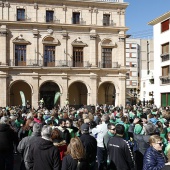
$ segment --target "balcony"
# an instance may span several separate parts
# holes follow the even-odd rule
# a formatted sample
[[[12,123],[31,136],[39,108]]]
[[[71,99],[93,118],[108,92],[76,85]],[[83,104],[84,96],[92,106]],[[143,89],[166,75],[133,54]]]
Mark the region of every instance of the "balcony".
[[[14,60],[10,60],[9,62],[9,66],[14,67],[20,66],[24,67],[28,66],[37,67],[82,67],[86,68],[91,66],[92,65],[88,62],[90,61],[77,62],[79,61],[74,61],[58,60],[53,60],[49,61],[45,60],[33,60],[29,59],[31,60],[22,61]]]
[[[46,16],[44,16],[44,21],[47,23],[60,23],[60,20],[55,17],[57,16],[54,16],[50,18]]]
[[[103,62],[99,62],[98,64],[98,67],[103,68],[120,68],[120,64],[119,66],[118,62],[114,62],[107,61]]]
[[[160,76],[161,82],[161,84],[170,84],[170,74],[166,76]]]
[[[15,21],[22,21],[31,22],[31,18],[26,15],[24,15],[21,17],[20,18],[17,14],[13,15],[15,16]]]
[[[71,18],[72,20],[72,24],[75,24],[86,25],[86,21],[83,20],[83,18],[78,18],[80,19],[76,18]]]
[[[170,60],[170,58],[169,53],[163,53],[165,54],[161,54],[162,62]]]
[[[103,26],[116,26],[116,23],[113,22],[113,20],[102,20]]]

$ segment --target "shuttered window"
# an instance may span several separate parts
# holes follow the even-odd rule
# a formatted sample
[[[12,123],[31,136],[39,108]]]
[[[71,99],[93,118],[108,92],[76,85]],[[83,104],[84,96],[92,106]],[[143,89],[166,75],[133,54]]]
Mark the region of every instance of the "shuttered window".
[[[161,94],[161,106],[166,106],[166,94]]]
[[[166,67],[162,67],[162,76],[168,76],[169,74],[169,66],[164,66]]]
[[[162,54],[167,54],[168,53],[169,55],[169,43],[165,43],[167,44],[163,44],[162,47]]]
[[[169,20],[170,19],[166,20],[165,21],[161,23],[161,32],[163,32],[169,30]]]

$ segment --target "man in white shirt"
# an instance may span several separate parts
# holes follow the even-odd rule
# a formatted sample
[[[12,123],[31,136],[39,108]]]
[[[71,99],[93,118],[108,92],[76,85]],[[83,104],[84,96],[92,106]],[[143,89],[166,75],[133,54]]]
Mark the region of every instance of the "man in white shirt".
[[[97,134],[97,156],[98,166],[98,170],[102,170],[106,169],[107,165],[107,161],[106,157],[107,159],[106,151],[104,147],[103,140],[104,135],[106,134],[108,129],[107,128],[107,124],[109,123],[109,119],[110,119],[108,115],[106,114],[104,114],[101,119],[102,123],[98,125],[94,128],[92,130],[92,134],[95,135]]]

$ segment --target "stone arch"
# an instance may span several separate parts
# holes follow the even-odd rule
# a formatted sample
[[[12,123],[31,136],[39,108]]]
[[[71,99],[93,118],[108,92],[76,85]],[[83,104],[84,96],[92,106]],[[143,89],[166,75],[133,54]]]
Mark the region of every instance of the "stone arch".
[[[12,82],[9,87],[10,91],[9,90],[10,94],[10,104],[11,106],[22,105],[22,100],[20,95],[20,91],[22,91],[25,97],[25,103],[28,100],[31,105],[32,103],[32,99],[33,89],[32,85],[31,85],[25,81],[23,80],[19,80]]]
[[[108,47],[113,48],[115,46],[115,42],[113,42],[110,38],[106,38],[101,41],[101,46],[104,47]]]
[[[82,81],[75,81],[71,83],[68,88],[69,103],[70,105],[75,107],[78,108],[82,106],[83,105],[87,105],[88,101],[87,102],[88,98],[88,94],[90,90],[89,86],[85,85],[87,84]]]
[[[115,105],[116,101],[116,100],[118,97],[118,91],[119,91],[118,89],[113,82],[109,81],[104,81],[106,82],[103,82],[99,85],[98,90],[98,94],[97,98],[98,100],[98,104],[102,104]]]
[[[41,100],[43,97],[44,102],[44,106],[48,108],[48,109],[52,109],[53,107],[58,105],[59,103],[60,105],[60,98],[61,92],[62,94],[62,89],[60,85],[59,85],[55,82],[51,80],[49,80],[44,82],[40,85],[39,89],[39,93],[40,97]],[[56,100],[56,104],[55,102],[54,104],[55,96],[58,91],[60,94],[58,97],[57,102]]]
[[[42,41],[43,44],[58,45],[59,43],[58,39],[55,39],[53,36],[49,35],[51,36],[47,35],[49,36],[45,36]]]

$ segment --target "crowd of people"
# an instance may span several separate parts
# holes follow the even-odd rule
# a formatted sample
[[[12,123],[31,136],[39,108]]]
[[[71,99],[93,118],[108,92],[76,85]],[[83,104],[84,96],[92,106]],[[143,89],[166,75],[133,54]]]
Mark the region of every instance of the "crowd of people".
[[[170,106],[157,108],[154,104],[149,104],[144,106],[140,105],[127,105],[124,109],[122,106],[104,105],[88,106],[83,106],[77,110],[76,108],[67,106],[62,108],[60,107],[55,107],[50,110],[42,105],[36,109],[32,108],[29,104],[28,107],[20,107],[14,106],[0,107],[0,170],[13,170],[13,166],[14,154],[20,154],[22,159],[21,158],[20,170],[170,170]]]

